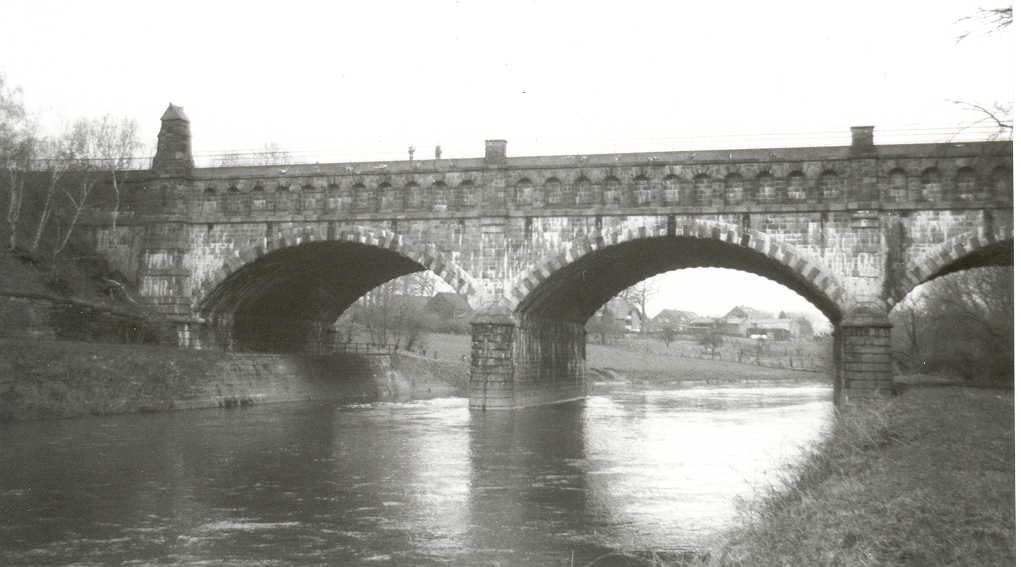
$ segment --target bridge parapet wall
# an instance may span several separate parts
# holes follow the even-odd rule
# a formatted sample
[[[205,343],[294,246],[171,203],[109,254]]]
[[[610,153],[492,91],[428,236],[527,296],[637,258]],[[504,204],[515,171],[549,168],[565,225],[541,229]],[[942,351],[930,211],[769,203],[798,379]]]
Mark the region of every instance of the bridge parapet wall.
[[[407,163],[299,165],[243,168],[196,169],[185,185],[155,178],[142,183],[145,189],[132,192],[126,209],[152,212],[173,210],[199,222],[236,222],[244,220],[313,220],[324,216],[368,221],[427,215],[457,216],[485,214],[531,215],[608,214],[743,212],[765,212],[797,210],[852,210],[863,208],[923,209],[927,208],[1001,206],[1011,203],[1012,176],[1009,144],[998,143],[952,145],[940,144],[877,147],[875,155],[852,156],[846,148],[819,148],[559,157],[555,158],[510,158],[503,167],[487,167],[475,160],[441,160]]]

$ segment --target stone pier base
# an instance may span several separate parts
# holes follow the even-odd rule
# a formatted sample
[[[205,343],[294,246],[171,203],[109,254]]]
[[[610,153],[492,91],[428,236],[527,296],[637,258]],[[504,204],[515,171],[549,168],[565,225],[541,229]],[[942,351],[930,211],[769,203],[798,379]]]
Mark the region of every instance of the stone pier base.
[[[478,314],[472,324],[472,352],[469,388],[470,408],[475,410],[510,409],[561,403],[584,398],[587,394],[585,379],[585,327],[575,323],[534,318],[519,319],[506,308],[492,307]]]
[[[893,390],[893,381],[891,339],[891,324],[885,314],[853,314],[841,323],[834,335],[835,402],[839,404],[845,402],[890,395]]]

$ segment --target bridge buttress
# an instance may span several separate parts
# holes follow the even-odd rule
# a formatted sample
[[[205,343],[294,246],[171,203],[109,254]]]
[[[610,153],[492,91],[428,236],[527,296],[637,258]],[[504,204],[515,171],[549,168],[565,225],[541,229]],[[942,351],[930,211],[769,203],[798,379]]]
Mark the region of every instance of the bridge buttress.
[[[853,313],[839,324],[834,333],[834,401],[839,404],[848,402],[892,394],[893,380],[891,334],[892,325],[885,313],[870,312],[868,313]]]
[[[572,322],[534,318],[520,318],[504,305],[490,303],[472,320],[472,346],[469,388],[469,407],[474,410],[511,409],[567,402],[584,398],[587,393],[585,378],[585,351],[586,339],[584,325]]]

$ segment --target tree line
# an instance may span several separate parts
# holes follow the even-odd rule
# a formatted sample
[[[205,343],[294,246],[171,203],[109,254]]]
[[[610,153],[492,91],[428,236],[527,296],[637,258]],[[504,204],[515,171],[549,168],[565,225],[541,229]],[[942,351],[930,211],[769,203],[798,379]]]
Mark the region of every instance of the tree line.
[[[891,313],[894,361],[899,370],[905,373],[935,373],[951,375],[970,380],[1006,382],[1013,382],[1013,267],[988,267],[971,269],[941,277],[921,287],[904,299]]]
[[[1,227],[7,250],[16,255],[34,259],[47,255],[55,258],[72,244],[73,234],[84,210],[100,203],[109,210],[114,228],[120,208],[123,171],[134,166],[133,157],[143,149],[136,121],[109,115],[98,117],[81,117],[72,121],[55,134],[44,133],[35,117],[26,108],[20,90],[11,86],[4,76],[0,75],[0,197],[4,214]]]

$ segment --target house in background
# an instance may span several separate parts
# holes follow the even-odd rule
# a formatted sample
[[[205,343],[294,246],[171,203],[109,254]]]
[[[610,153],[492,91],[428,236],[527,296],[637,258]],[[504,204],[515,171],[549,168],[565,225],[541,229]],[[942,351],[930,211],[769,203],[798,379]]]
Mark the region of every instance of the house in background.
[[[670,309],[664,309],[651,319],[650,319],[644,331],[652,333],[659,333],[668,327],[672,328],[680,334],[685,334],[689,333],[689,323],[698,317],[695,312]]]
[[[771,318],[765,319],[753,319],[749,320],[746,332],[748,337],[755,338],[763,338],[771,340],[789,340],[795,336],[793,330],[793,320],[789,319]]]
[[[756,318],[748,320],[747,336],[757,338],[766,338],[772,340],[788,340],[796,338],[811,337],[814,333],[811,323],[803,316],[792,317],[782,312],[777,318]]]
[[[810,338],[814,336],[815,332],[812,324],[806,316],[797,314],[789,314],[781,311],[777,318],[782,319],[792,320],[790,329],[793,338]]]
[[[596,316],[601,317],[603,321],[612,321],[612,325],[623,332],[641,333],[644,326],[644,321],[640,309],[633,304],[619,297],[615,297],[609,301],[597,312]]]
[[[752,320],[776,319],[773,315],[747,306],[736,306],[723,316],[721,323],[721,330],[722,334],[743,337],[748,336],[748,330]]]
[[[687,334],[697,337],[702,337],[710,334],[717,330],[719,325],[720,319],[712,317],[696,317],[689,321]]]

